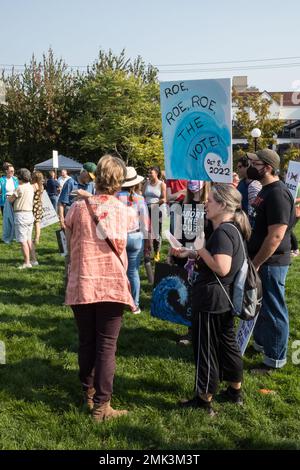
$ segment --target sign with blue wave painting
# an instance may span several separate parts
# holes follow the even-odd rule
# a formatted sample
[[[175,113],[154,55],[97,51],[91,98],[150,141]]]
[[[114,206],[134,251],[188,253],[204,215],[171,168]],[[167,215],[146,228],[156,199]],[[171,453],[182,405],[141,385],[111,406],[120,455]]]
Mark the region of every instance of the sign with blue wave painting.
[[[164,82],[160,82],[160,92],[166,178],[171,179],[202,180],[228,183],[232,182],[232,153],[231,130],[232,126],[231,115],[231,79],[209,79],[207,80],[195,80]]]
[[[185,269],[175,265],[170,265],[166,263],[156,263],[155,270],[154,286],[152,294],[151,305],[151,315],[155,317],[175,323],[191,326],[191,320],[190,287],[188,280],[188,274]]]

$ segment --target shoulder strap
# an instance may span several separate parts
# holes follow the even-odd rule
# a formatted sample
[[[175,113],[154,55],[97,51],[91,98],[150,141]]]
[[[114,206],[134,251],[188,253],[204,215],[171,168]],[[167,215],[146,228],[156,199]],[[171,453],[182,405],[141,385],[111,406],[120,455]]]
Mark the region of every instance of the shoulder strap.
[[[103,238],[118,258],[122,265],[125,270],[125,267],[123,262],[120,256],[112,242],[107,235],[103,227],[102,226],[98,217],[94,212],[88,199],[84,199],[85,203],[88,210],[96,226],[100,232]]]
[[[247,260],[248,258],[245,248],[243,239],[239,230],[234,224],[228,223],[226,224],[228,225],[233,226],[236,230],[238,233],[242,247],[244,255],[244,259]],[[234,312],[235,310],[235,308],[229,296],[219,278],[215,272],[213,270],[214,275],[225,294],[233,310]],[[226,225],[225,224],[221,224],[224,225]]]
[[[249,257],[247,256],[244,244],[244,241],[238,228],[232,223],[224,223],[221,225],[228,225],[232,227],[234,227],[234,228],[237,232],[239,236],[243,251],[244,257],[246,259]]]

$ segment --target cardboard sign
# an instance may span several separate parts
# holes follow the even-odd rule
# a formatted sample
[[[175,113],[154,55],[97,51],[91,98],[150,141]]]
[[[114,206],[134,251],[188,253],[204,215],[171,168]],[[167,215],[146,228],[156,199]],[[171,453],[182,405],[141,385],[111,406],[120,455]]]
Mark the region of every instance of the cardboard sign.
[[[201,80],[161,82],[160,87],[161,109],[165,160],[166,178],[171,179],[202,180],[228,183],[232,182],[231,107],[231,79],[212,79],[210,80]]]
[[[42,202],[43,214],[42,219],[40,225],[41,228],[44,228],[48,226],[58,222],[58,217],[56,212],[46,191],[43,191],[42,196]]]
[[[288,170],[286,176],[286,180],[285,182],[292,195],[295,201],[296,198],[300,182],[300,162],[290,161],[289,163]]]

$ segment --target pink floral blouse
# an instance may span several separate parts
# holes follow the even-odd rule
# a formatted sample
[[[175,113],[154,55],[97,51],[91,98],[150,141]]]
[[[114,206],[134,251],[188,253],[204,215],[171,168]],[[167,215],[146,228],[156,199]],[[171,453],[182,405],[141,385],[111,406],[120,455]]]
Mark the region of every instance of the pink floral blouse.
[[[93,211],[98,217],[103,228],[114,245],[124,264],[125,270],[118,258],[101,235],[87,208],[85,201],[75,202],[71,207],[65,219],[66,228],[71,232],[70,241],[70,261],[65,304],[70,305],[84,304],[100,302],[118,302],[134,308],[134,303],[130,293],[130,288],[126,273],[128,261],[126,251],[127,231],[132,215],[126,212],[124,206],[116,197],[108,195],[97,195],[89,198]]]

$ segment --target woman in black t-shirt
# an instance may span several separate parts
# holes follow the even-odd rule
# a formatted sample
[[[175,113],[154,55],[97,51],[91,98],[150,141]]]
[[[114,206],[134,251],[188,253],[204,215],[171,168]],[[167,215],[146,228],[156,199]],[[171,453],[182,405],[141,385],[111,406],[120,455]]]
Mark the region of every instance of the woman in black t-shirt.
[[[208,201],[206,205],[206,217],[212,222],[214,231],[207,242],[206,248],[203,248],[201,239],[197,239],[194,245],[196,249],[194,253],[196,257],[195,278],[192,290],[192,303],[193,311],[192,334],[196,370],[195,387],[195,398],[181,402],[181,406],[186,407],[205,408],[210,415],[214,414],[211,404],[212,398],[216,393],[219,380],[230,382],[227,390],[223,392],[223,398],[238,404],[242,404],[241,389],[243,367],[242,358],[236,341],[233,318],[230,304],[216,277],[217,276],[227,292],[231,295],[231,289],[236,275],[242,265],[244,257],[240,237],[234,225],[239,229],[244,239],[249,239],[251,232],[250,224],[246,215],[241,209],[241,195],[231,184],[215,184],[208,196]],[[191,256],[191,252],[182,248],[176,251],[177,256]]]

